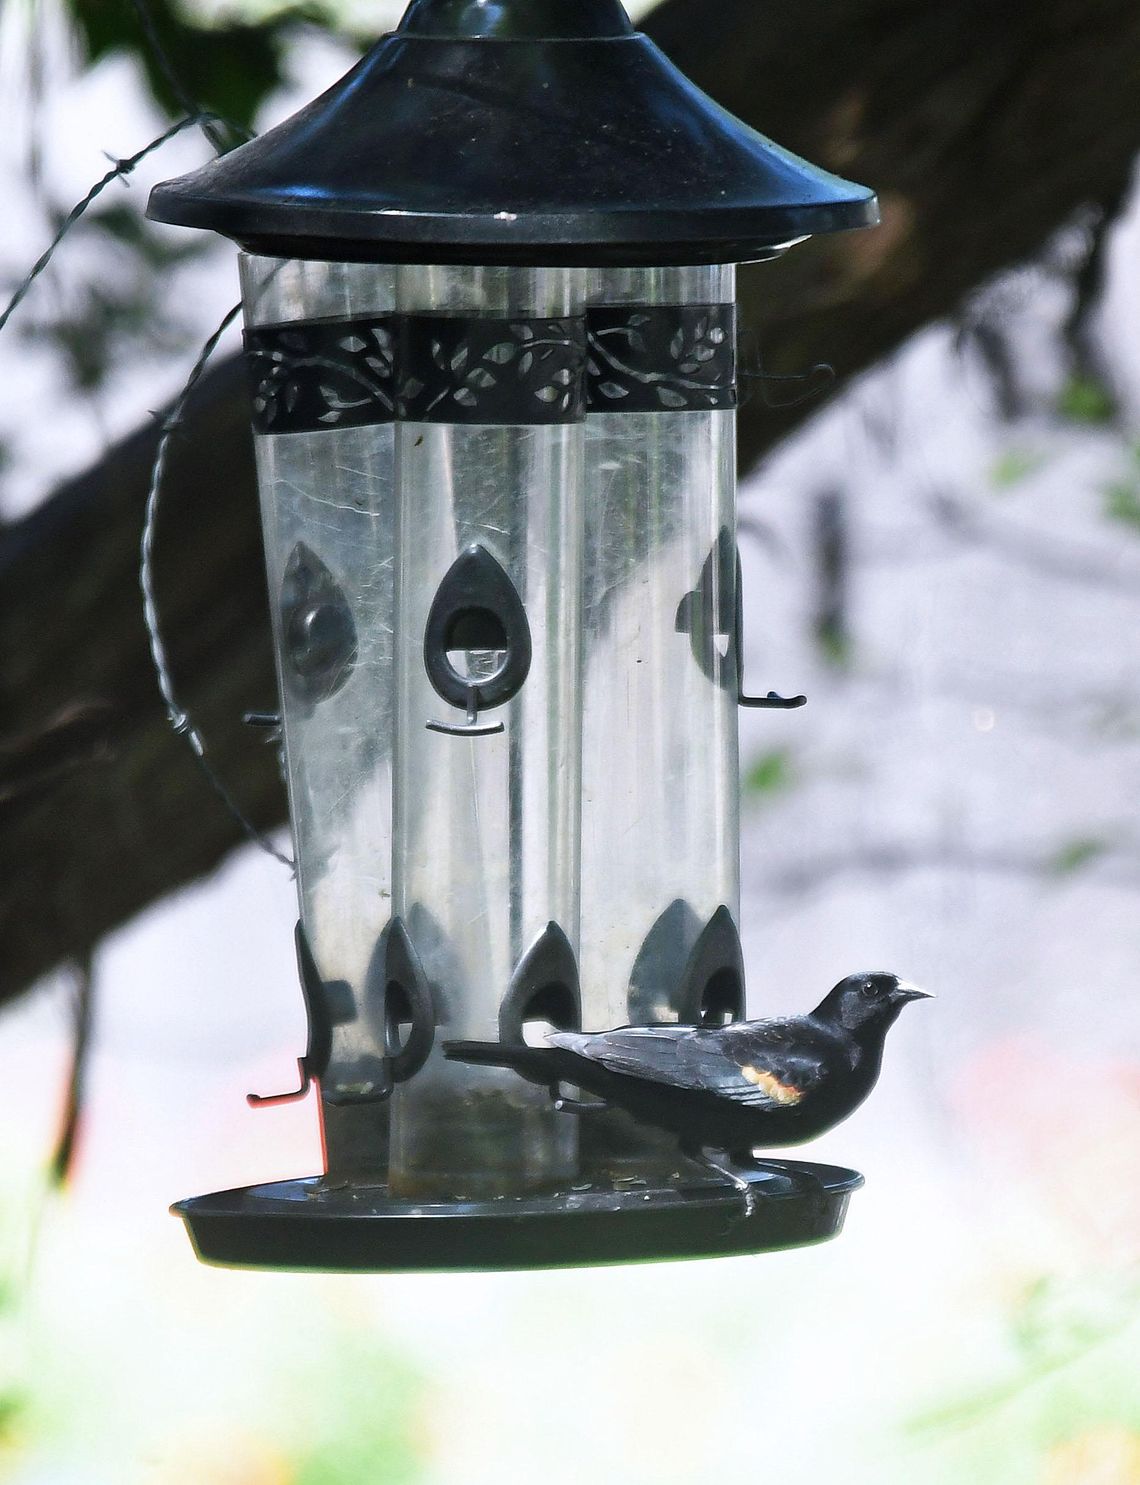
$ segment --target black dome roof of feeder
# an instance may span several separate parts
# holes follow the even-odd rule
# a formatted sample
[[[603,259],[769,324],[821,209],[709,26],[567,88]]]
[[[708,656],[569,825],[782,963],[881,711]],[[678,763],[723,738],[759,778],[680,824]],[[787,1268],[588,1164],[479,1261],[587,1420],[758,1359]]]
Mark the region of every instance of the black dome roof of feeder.
[[[147,213],[160,221],[220,231],[253,252],[330,260],[632,266],[750,261],[801,236],[873,225],[879,217],[874,192],[813,167],[743,124],[697,89],[629,19],[618,0],[413,0],[397,31],[384,37],[342,80],[283,124],[198,171],[155,187]]]

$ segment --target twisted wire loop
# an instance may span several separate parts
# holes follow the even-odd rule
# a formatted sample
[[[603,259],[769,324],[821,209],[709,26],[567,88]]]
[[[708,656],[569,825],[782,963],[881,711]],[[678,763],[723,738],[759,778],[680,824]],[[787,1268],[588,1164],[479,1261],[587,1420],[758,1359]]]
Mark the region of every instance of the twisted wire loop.
[[[147,44],[173,95],[185,111],[185,116],[134,154],[114,161],[112,167],[67,214],[48,246],[16,289],[0,316],[1,332],[37,279],[48,267],[61,243],[107,187],[117,180],[124,180],[150,155],[187,130],[198,129],[217,155],[227,151],[224,129],[241,143],[253,137],[249,131],[216,113],[198,106],[183,84],[175,66],[163,44],[152,15],[143,0],[130,0]]]
[[[240,304],[230,309],[205,344],[179,396],[163,419],[148,492],[140,554],[140,584],[143,595],[143,613],[159,690],[173,731],[186,737],[197,764],[219,798],[247,836],[292,871],[293,859],[282,853],[253,825],[206,759],[203,737],[176,698],[160,629],[154,592],[153,554],[156,519],[171,439],[182,421],[187,402],[218,342],[240,313]],[[52,239],[15,291],[0,316],[0,332],[51,261],[66,236],[110,184],[131,174],[143,160],[174,138],[192,128],[204,128],[216,116],[196,109],[130,156],[119,160],[69,212]]]
[[[0,316],[0,332],[4,329],[12,315],[40,276],[49,265],[63,240],[107,187],[117,180],[126,178],[152,153],[188,129],[201,127],[205,121],[214,119],[213,115],[202,112],[195,112],[180,120],[163,133],[132,155],[116,161],[113,166],[68,213],[49,244],[17,288]]]
[[[154,530],[170,441],[182,420],[187,401],[216,345],[241,309],[237,305],[228,312],[204,346],[183,389],[165,417],[151,473],[141,545],[140,570],[144,617],[160,693],[173,729],[188,739],[194,759],[219,798],[246,835],[292,871],[294,863],[256,830],[206,760],[203,739],[174,692],[159,625],[153,583]],[[112,166],[69,211],[47,245],[0,312],[1,332],[49,265],[67,236],[111,183],[127,179],[142,162],[172,140],[190,129],[198,129],[218,155],[227,149],[223,128],[240,141],[251,137],[248,131],[219,115],[197,106],[182,84],[144,0],[130,0],[138,22],[166,80],[186,115],[133,154],[113,161]],[[63,1115],[55,1146],[47,1167],[45,1192],[65,1185],[74,1163],[76,1139],[85,1100],[86,1073],[90,1050],[94,999],[94,978],[90,950],[75,959],[76,990],[73,1054]],[[28,1250],[29,1270],[35,1260],[40,1212],[38,1203]]]
[[[242,305],[236,304],[228,311],[205,343],[180,393],[161,420],[161,431],[153,462],[145,510],[140,550],[139,579],[143,602],[143,613],[156,680],[170,726],[175,733],[185,738],[198,766],[214,791],[246,835],[264,851],[292,870],[295,863],[254,826],[207,760],[205,743],[201,733],[177,696],[160,627],[154,582],[154,544],[160,500],[172,439],[183,421],[187,404],[211,356],[227,330],[240,314]]]

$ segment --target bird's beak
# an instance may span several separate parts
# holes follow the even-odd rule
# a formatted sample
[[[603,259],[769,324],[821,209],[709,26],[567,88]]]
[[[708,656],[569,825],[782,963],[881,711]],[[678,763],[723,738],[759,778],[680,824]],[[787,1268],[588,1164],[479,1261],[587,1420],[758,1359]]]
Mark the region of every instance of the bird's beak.
[[[905,1002],[927,998],[936,998],[931,994],[907,982],[899,981],[893,996],[896,1001]]]

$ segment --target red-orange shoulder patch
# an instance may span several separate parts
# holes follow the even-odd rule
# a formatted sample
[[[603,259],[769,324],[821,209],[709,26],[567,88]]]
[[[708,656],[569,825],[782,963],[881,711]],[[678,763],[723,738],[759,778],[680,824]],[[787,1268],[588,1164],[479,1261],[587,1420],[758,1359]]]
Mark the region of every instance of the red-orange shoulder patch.
[[[752,1066],[744,1066],[741,1070],[745,1079],[759,1088],[767,1096],[782,1105],[795,1105],[803,1098],[803,1092],[790,1085],[782,1083],[775,1075]]]

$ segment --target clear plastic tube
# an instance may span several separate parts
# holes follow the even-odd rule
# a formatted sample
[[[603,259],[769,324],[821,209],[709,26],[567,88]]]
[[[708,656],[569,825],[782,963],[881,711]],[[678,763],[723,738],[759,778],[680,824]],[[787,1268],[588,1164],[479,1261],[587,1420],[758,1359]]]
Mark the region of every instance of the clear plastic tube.
[[[739,922],[739,808],[736,674],[732,627],[735,592],[735,411],[723,410],[593,411],[587,416],[584,599],[584,699],[581,966],[585,1020],[591,1028],[677,1019],[682,1011],[685,969],[699,936],[722,905]],[[588,292],[590,305],[691,306],[733,304],[736,275],[731,267],[593,271]]]
[[[393,1193],[441,1199],[508,1194],[565,1184],[577,1171],[577,1120],[553,1112],[547,1094],[507,1071],[445,1062],[439,1044],[449,1037],[496,1041],[529,954],[555,930],[570,959],[586,1029],[692,1016],[695,951],[716,918],[739,919],[735,490],[735,415],[728,398],[702,397],[701,366],[728,340],[735,286],[733,269],[604,270],[371,266],[244,259],[247,323],[258,333],[257,450],[284,712],[285,748],[303,919],[322,980],[347,986],[322,1090],[329,1172],[388,1179]],[[503,705],[470,714],[433,681],[425,650],[432,615],[457,560],[477,549],[513,590],[529,634],[530,671]],[[389,1050],[365,988],[384,928],[400,920],[436,1006],[436,1050],[387,1103],[357,1097]],[[483,393],[518,385],[562,325],[585,337],[588,306],[595,401],[553,418],[478,417]],[[460,626],[447,644],[449,662],[481,686],[503,666],[509,642]],[[610,1138],[604,1127],[585,1163],[649,1169],[654,1141]],[[632,348],[667,329],[639,370]],[[567,383],[558,379],[533,395],[556,400]],[[648,386],[656,411],[619,410],[644,399]],[[427,352],[436,366],[418,377],[413,362]]]
[[[579,908],[581,485],[582,421],[543,426],[405,421],[396,428],[400,503],[397,644],[397,736],[394,900],[437,998],[441,1037],[498,1038],[500,1008],[524,955],[552,922],[577,949]],[[562,1180],[574,1169],[574,1120],[553,1113],[545,1095],[510,1072],[445,1063],[438,1054],[393,1096],[391,1171],[393,1191],[428,1195],[493,1194],[530,1189]],[[479,721],[504,724],[501,735],[465,737],[428,730],[428,722],[463,723],[466,719],[436,693],[425,670],[424,636],[433,599],[458,556],[476,544],[489,553],[513,584],[527,615],[533,654],[528,678],[511,701]],[[502,321],[582,316],[585,273],[571,270],[411,267],[397,270],[400,313]],[[515,375],[520,358],[514,349],[492,349],[480,376]],[[495,669],[495,654],[466,652],[472,671]]]
[[[341,1003],[332,1059],[322,1081],[326,1158],[330,1171],[382,1172],[386,1163],[387,1107],[377,1102],[333,1104],[338,1088],[359,1087],[384,1055],[364,1011],[365,972],[390,915],[395,501],[394,427],[389,421],[342,427],[328,421],[308,431],[259,432],[255,442],[283,716],[284,746],[301,916],[320,977],[346,986],[350,1004]],[[366,318],[391,313],[395,306],[395,268],[379,266],[242,257],[241,274],[247,328]],[[286,362],[277,362],[268,387],[284,408],[298,396]]]

